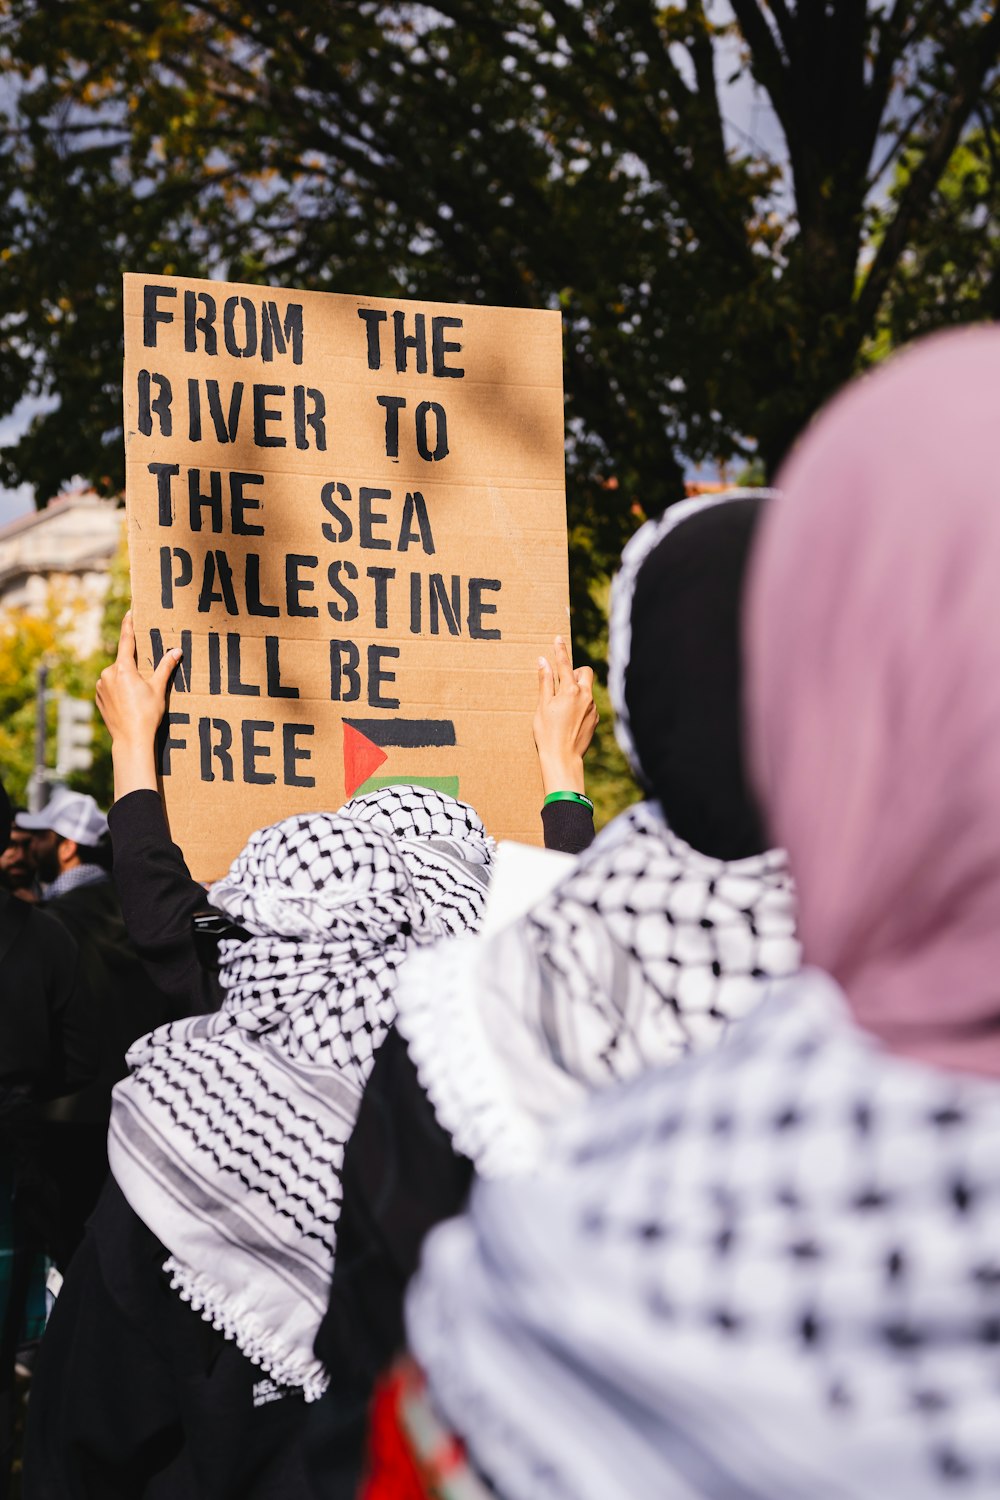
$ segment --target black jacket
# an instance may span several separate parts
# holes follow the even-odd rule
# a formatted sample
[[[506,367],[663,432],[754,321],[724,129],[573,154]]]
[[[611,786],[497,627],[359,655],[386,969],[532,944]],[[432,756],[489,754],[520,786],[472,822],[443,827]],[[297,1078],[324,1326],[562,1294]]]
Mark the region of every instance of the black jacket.
[[[96,1005],[83,980],[76,941],[53,916],[4,892],[0,892],[0,1087],[9,1093],[16,1090],[36,1103],[80,1087],[93,1077],[100,1062]]]
[[[193,914],[209,906],[205,888],[191,878],[179,847],[171,841],[159,793],[140,789],[115,802],[108,817],[114,853],[114,880],[128,937],[147,975],[164,998],[171,1019],[218,1010],[222,997],[216,975],[201,967],[191,926]]]
[[[99,1054],[98,1074],[88,1088],[63,1101],[57,1114],[64,1122],[97,1123],[109,1119],[111,1087],[126,1074],[125,1054],[132,1042],[172,1017],[169,1004],[148,975],[128,938],[120,906],[111,878],[73,888],[45,903],[44,910],[72,935],[79,953],[80,972],[92,1000],[94,1038]]]
[[[98,1073],[101,1059],[101,1017],[99,1005],[83,981],[77,943],[56,918],[5,893],[0,893],[0,1149],[14,1171],[15,1193],[12,1202],[15,1242],[41,1245],[61,1268],[68,1261],[82,1225],[65,1227],[72,1214],[64,1175],[80,1176],[66,1152],[57,1148],[64,1138],[48,1116],[68,1093],[73,1097]]]

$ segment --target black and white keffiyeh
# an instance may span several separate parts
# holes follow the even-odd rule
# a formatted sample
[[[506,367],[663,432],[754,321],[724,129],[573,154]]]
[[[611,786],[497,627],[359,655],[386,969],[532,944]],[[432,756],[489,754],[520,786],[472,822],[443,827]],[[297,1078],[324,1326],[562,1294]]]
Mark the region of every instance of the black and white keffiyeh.
[[[745,1016],[762,994],[761,980],[794,973],[799,960],[791,885],[784,856],[776,851],[728,864],[695,852],[671,832],[655,804],[643,802],[611,823],[552,893],[523,917],[489,938],[466,936],[415,955],[400,978],[397,1021],[439,1121],[483,1175],[505,1175],[534,1167],[550,1124],[588,1094],[718,1042],[731,1022]]]
[[[434,794],[389,788],[353,802],[339,813],[296,816],[256,833],[209,898],[253,935],[249,941],[222,944],[220,974],[225,998],[220,1012],[168,1024],[136,1043],[127,1056],[132,1075],[115,1089],[109,1144],[112,1172],[134,1210],[171,1253],[166,1265],[176,1290],[277,1382],[301,1386],[308,1400],[321,1394],[327,1379],[313,1352],[314,1337],[326,1306],[336,1238],[342,1158],[376,1049],[394,1019],[398,968],[412,949],[480,921],[493,846],[472,810]]]
[[[459,856],[471,865],[488,865],[493,857],[494,841],[486,832],[478,815],[471,806],[443,793],[422,786],[393,784],[354,798],[344,804],[341,814],[359,822],[366,822],[401,841],[428,841],[439,844],[443,852],[451,858]]]
[[[825,975],[810,970],[784,985],[717,1051],[593,1101],[551,1143],[545,1168],[524,1180],[479,1183],[468,1214],[432,1233],[407,1303],[410,1346],[428,1375],[434,1402],[504,1500],[701,1500],[708,1496],[739,1500],[940,1500],[951,1494],[989,1500],[1000,1492],[1000,1093],[994,1083],[895,1057],[851,1023],[840,991]]]
[[[341,811],[342,815],[374,827],[405,846],[409,873],[424,903],[449,934],[460,934],[476,927],[482,916],[482,894],[488,888],[495,845],[472,806],[429,788],[392,785],[350,800]],[[442,880],[442,872],[452,871],[452,880]]]

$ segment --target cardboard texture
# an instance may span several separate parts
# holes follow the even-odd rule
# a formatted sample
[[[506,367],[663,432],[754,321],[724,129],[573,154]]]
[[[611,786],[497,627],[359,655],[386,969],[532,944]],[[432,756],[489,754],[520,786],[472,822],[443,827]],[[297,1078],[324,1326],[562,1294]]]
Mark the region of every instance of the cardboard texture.
[[[399,780],[437,786],[473,804],[494,836],[539,844],[541,785],[531,734],[538,658],[569,625],[560,316],[554,312],[387,300],[133,274],[125,276],[125,421],[129,552],[140,670],[149,673],[166,648],[183,647],[159,747],[162,783],[170,829],[199,880],[219,877],[253,830],[293,813],[338,807],[355,792]]]

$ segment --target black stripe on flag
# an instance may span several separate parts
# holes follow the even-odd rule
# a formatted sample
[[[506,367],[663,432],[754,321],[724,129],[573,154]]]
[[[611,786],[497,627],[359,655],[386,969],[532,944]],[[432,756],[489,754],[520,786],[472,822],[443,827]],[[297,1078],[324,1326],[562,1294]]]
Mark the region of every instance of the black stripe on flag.
[[[420,748],[444,746],[454,746],[456,742],[455,730],[453,721],[441,719],[416,719],[390,718],[373,720],[345,718],[344,722],[381,748],[391,747]]]

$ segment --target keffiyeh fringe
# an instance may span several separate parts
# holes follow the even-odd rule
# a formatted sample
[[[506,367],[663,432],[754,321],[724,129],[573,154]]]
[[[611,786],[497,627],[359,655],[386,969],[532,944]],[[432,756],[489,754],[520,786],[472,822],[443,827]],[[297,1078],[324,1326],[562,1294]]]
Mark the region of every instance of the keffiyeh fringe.
[[[299,1351],[290,1354],[280,1339],[258,1325],[252,1314],[236,1304],[232,1294],[204,1273],[195,1272],[170,1256],[162,1268],[170,1278],[170,1288],[207,1322],[227,1339],[233,1341],[245,1357],[278,1384],[301,1388],[305,1401],[310,1402],[320,1399],[329,1384],[329,1376],[317,1359],[305,1360]]]
[[[465,939],[459,947],[427,953],[408,970],[405,1009],[397,1018],[398,1028],[407,1039],[408,1050],[438,1120],[451,1137],[455,1149],[472,1161],[481,1176],[502,1176],[530,1169],[538,1159],[541,1142],[540,1124],[530,1112],[519,1106],[516,1093],[478,1014],[477,1001],[469,994],[468,975],[478,956]]]

